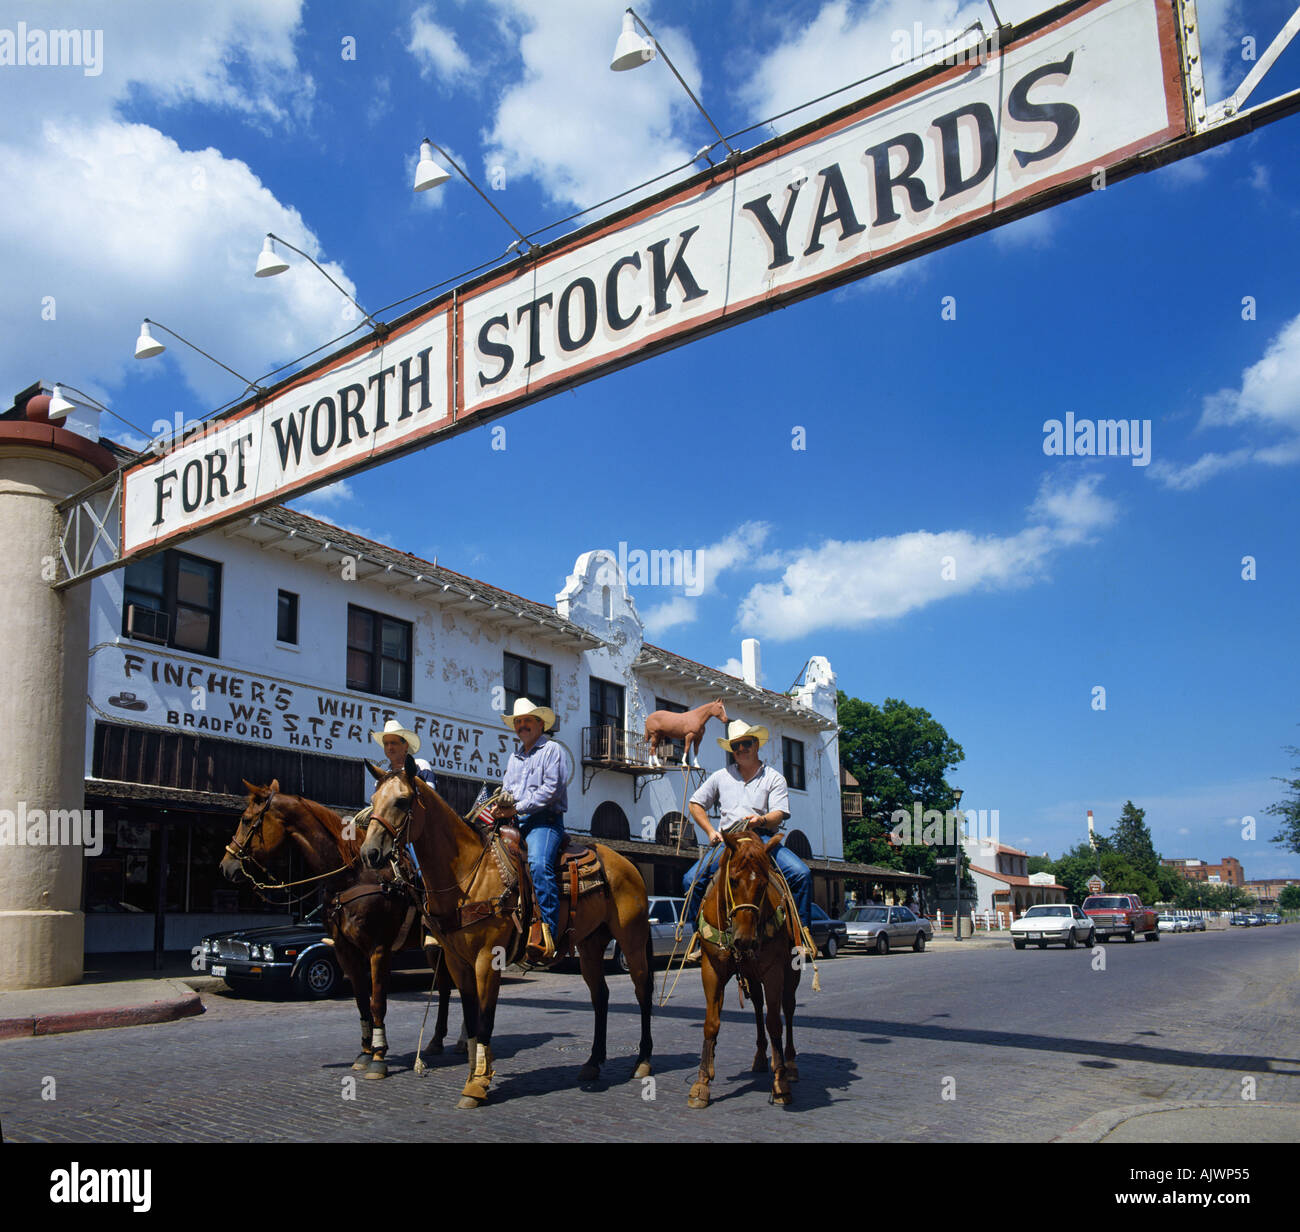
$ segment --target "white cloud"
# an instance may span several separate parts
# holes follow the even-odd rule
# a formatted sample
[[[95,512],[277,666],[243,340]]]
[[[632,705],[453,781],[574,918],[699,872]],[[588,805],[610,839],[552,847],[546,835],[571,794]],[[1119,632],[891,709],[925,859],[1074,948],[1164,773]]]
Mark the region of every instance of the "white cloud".
[[[690,578],[682,579],[691,582],[689,590],[695,592],[676,596],[646,611],[643,623],[651,637],[657,637],[670,628],[694,622],[699,613],[698,599],[716,590],[718,576],[724,571],[755,563],[755,558],[771,529],[766,523],[751,521],[742,524],[735,530],[714,544],[691,550],[693,554],[694,570]]]
[[[1045,480],[1031,509],[1031,524],[1011,536],[977,536],[965,531],[915,531],[891,537],[860,541],[830,540],[801,552],[787,565],[779,581],[755,585],[741,602],[737,620],[742,628],[784,641],[826,628],[859,628],[878,620],[895,618],[936,601],[981,590],[1002,590],[1028,585],[1039,578],[1058,550],[1082,541],[1115,519],[1116,506],[1096,493],[1098,476],[1086,476],[1063,488]]]
[[[292,507],[313,516],[321,516],[320,510],[324,508],[332,508],[352,502],[355,497],[355,493],[348,480],[340,480],[316,490],[291,502]]]
[[[451,88],[473,80],[473,69],[469,58],[460,46],[453,31],[435,21],[432,5],[423,5],[412,14],[407,49],[416,60],[423,79],[437,82],[443,92],[450,92]]]
[[[1170,489],[1184,491],[1193,489],[1219,474],[1254,463],[1277,466],[1290,465],[1300,461],[1300,316],[1294,317],[1271,339],[1262,358],[1244,370],[1238,387],[1220,390],[1204,398],[1198,429],[1237,427],[1283,434],[1283,439],[1266,445],[1243,445],[1229,451],[1209,451],[1188,465],[1163,461],[1150,468],[1153,477]]]
[[[990,14],[986,4],[953,0],[890,0],[872,5],[851,4],[846,0],[828,0],[809,22],[791,18],[779,26],[776,45],[755,57],[739,93],[752,121],[766,119],[911,56],[914,26],[919,22],[923,30],[922,49],[926,49],[925,35],[932,31],[962,30],[977,18],[988,24]],[[778,120],[775,131],[784,131],[886,84],[883,78]],[[998,8],[1006,21],[1016,20],[1002,9],[1026,6],[1013,1]],[[900,65],[890,77],[917,70]]]
[[[321,247],[296,210],[278,201],[246,164],[211,148],[188,151],[153,126],[121,120],[118,107],[144,99],[228,111],[255,125],[289,125],[310,113],[315,85],[297,62],[293,43],[299,32],[300,0],[233,0],[229,4],[190,6],[131,3],[61,8],[58,23],[104,29],[103,74],[84,78],[77,69],[0,72],[0,110],[32,122],[8,124],[0,141],[0,178],[24,191],[0,195],[0,262],[8,284],[26,292],[0,299],[0,366],[69,381],[106,400],[127,373],[136,327],[147,314],[251,378],[345,331],[344,302],[315,271],[297,269],[268,283],[253,281],[251,271],[263,234],[271,229],[319,259]],[[163,334],[168,353],[133,370],[144,375],[175,363],[206,408],[241,394],[238,381]],[[53,298],[54,320],[41,320],[42,299]],[[346,288],[352,285],[338,266],[328,267]]]
[[[0,144],[0,174],[7,183],[27,185],[23,194],[0,194],[0,263],[12,285],[27,288],[27,295],[0,298],[0,365],[59,376],[99,397],[122,380],[129,364],[143,375],[174,362],[206,407],[241,394],[238,380],[157,330],[169,351],[159,359],[137,362],[130,353],[139,321],[148,315],[251,378],[347,329],[345,300],[305,263],[269,282],[250,276],[263,233],[273,231],[319,258],[319,245],[296,210],[279,203],[243,162],[224,158],[216,149],[186,151],[152,127],[104,119],[90,126],[52,118],[23,144]],[[56,320],[41,320],[40,300],[53,296]],[[326,266],[346,288],[352,285],[340,267]]]
[[[738,678],[743,680],[743,666],[741,662],[738,658],[732,657],[727,659],[725,663],[719,666],[717,670],[721,672]]]
[[[585,208],[685,162],[713,135],[663,63],[654,62],[627,72],[612,72],[609,65],[626,0],[567,0],[562,6],[542,0],[491,0],[514,35],[523,64],[523,78],[503,91],[487,139],[484,167],[502,166],[508,180],[520,176],[534,177],[552,201]],[[691,88],[700,96],[703,82],[693,46],[685,31],[659,20],[650,4],[637,7]],[[725,113],[714,117],[726,131]],[[701,99],[709,107],[707,91]]]

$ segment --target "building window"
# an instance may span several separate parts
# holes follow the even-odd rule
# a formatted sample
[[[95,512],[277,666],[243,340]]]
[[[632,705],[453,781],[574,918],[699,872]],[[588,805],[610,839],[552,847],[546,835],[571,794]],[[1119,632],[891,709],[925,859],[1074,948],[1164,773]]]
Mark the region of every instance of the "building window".
[[[218,655],[221,570],[219,563],[173,550],[167,550],[127,566],[125,571],[122,634],[126,636],[208,656]]]
[[[804,747],[803,742],[782,737],[783,774],[790,789],[805,790]]]
[[[514,703],[521,697],[527,697],[533,704],[551,708],[551,669],[549,665],[524,658],[505,652],[504,657],[503,682],[505,690],[506,712],[513,711]]]
[[[620,732],[624,725],[624,687],[592,677],[590,681],[590,725],[594,728],[611,727]]]
[[[298,595],[284,590],[279,590],[278,595],[276,641],[284,643],[298,645]]]
[[[349,604],[347,640],[347,688],[410,701],[412,625],[408,622]]]

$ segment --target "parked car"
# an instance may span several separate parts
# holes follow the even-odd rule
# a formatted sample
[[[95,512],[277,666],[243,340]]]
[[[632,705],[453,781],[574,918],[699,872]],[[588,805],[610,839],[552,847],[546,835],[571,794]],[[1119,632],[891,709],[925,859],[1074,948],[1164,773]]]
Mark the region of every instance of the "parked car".
[[[1163,913],[1157,916],[1158,927],[1161,932],[1172,932],[1183,931],[1178,927],[1178,923],[1175,917],[1168,913]]]
[[[1229,919],[1230,926],[1250,926],[1251,921],[1248,916],[1241,914],[1233,914]]]
[[[1199,914],[1189,918],[1189,925],[1193,931],[1206,931],[1206,922],[1204,916]]]
[[[1265,913],[1264,919],[1267,924],[1276,924],[1280,925],[1282,922],[1280,914],[1275,912]]]
[[[256,990],[283,997],[295,993],[311,999],[323,999],[336,995],[345,980],[331,945],[325,943],[326,929],[309,919],[299,923],[229,931],[205,936],[200,944],[207,973],[224,979],[234,992],[247,993]]]
[[[686,950],[694,930],[694,921],[684,923],[680,944],[675,939],[677,922],[685,905],[684,897],[651,896],[648,900],[652,950],[655,959],[667,959],[671,957],[675,946],[680,957]],[[603,957],[619,971],[628,974],[629,969],[625,955],[617,942],[611,940]]]
[[[1011,923],[1010,930],[1014,948],[1022,951],[1031,941],[1041,949],[1050,944],[1062,944],[1068,949],[1076,948],[1081,942],[1090,947],[1096,943],[1096,930],[1093,922],[1076,904],[1039,904],[1029,907],[1023,915]]]
[[[929,920],[915,915],[908,907],[874,905],[860,905],[849,909],[844,917],[846,933],[843,944],[844,949],[865,950],[885,955],[890,949],[910,945],[915,952],[923,951],[927,942],[932,939],[933,930]]]
[[[810,931],[821,955],[828,959],[833,959],[844,946],[847,938],[847,926],[843,921],[831,919],[821,907],[814,903],[811,909]]]
[[[311,999],[325,999],[339,994],[347,982],[319,916],[319,906],[297,923],[226,931],[206,935],[199,944],[205,973],[223,978],[232,991],[243,994],[259,992],[282,997],[296,994]],[[411,927],[403,950],[393,956],[393,971],[429,974],[429,966],[422,947],[423,929]]]

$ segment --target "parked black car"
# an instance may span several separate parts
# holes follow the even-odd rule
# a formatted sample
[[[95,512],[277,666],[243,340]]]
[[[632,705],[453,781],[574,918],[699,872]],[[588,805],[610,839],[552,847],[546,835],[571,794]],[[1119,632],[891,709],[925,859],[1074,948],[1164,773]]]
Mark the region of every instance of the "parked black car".
[[[234,991],[246,993],[258,989],[283,996],[295,993],[313,999],[322,999],[335,995],[341,988],[344,978],[331,945],[325,943],[326,929],[309,919],[299,923],[238,930],[208,935],[200,943],[207,973],[223,978]]]
[[[811,910],[810,930],[817,945],[820,954],[828,959],[834,958],[843,946],[847,937],[847,926],[843,921],[831,919],[821,907],[814,903]]]

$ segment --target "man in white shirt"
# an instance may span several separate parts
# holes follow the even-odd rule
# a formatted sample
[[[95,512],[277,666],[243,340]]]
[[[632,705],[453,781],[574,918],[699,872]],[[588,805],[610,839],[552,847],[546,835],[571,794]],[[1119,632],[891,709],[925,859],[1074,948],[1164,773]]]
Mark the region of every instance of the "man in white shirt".
[[[736,720],[729,724],[726,738],[718,738],[718,744],[732,753],[736,763],[714,772],[692,796],[689,805],[693,819],[707,834],[712,850],[686,872],[683,882],[684,892],[688,897],[685,920],[694,925],[707,888],[721,857],[721,833],[709,819],[708,810],[718,804],[721,832],[748,827],[768,836],[780,830],[782,822],[789,817],[787,783],[781,772],[759,760],[758,751],[768,739],[768,729]],[[811,911],[811,874],[808,866],[783,844],[777,848],[773,859],[789,886],[805,928],[809,926]]]
[[[396,719],[388,721],[382,731],[371,731],[371,737],[383,749],[388,762],[388,769],[398,773],[403,769],[408,752],[413,758],[420,748],[420,736],[404,728]],[[427,760],[415,758],[418,776],[436,791],[436,781],[432,766]],[[352,823],[358,834],[363,834],[369,823],[371,809],[368,802],[354,817]]]

